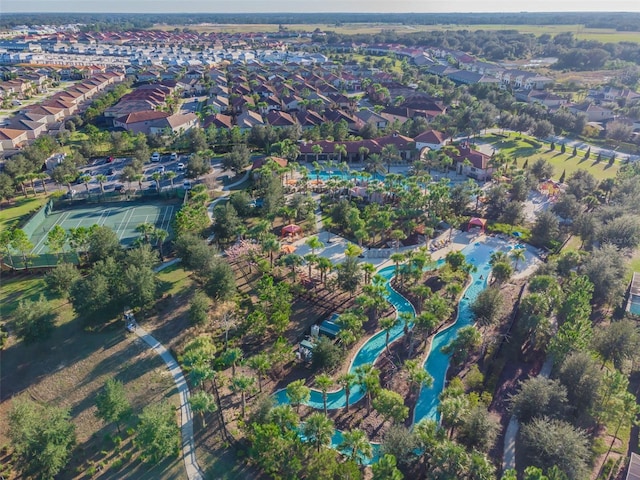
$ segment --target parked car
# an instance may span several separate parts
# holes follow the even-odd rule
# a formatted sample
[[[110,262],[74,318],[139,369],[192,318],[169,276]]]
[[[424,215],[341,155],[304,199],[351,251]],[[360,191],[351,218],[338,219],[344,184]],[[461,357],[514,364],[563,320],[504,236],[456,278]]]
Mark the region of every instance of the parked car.
[[[183,188],[186,190],[191,190],[192,186],[191,182],[187,180],[183,182]]]
[[[170,156],[170,160],[172,161],[176,161],[178,158],[178,154],[176,152],[172,152]]]
[[[181,162],[177,164],[177,171],[184,171],[185,169],[185,164]]]
[[[112,163],[114,161],[114,157],[113,156],[109,156],[106,160],[106,163]]]
[[[160,156],[159,152],[154,152],[151,157],[151,162],[159,162],[160,160]]]
[[[124,185],[120,184],[116,184],[114,187],[114,190],[120,192],[124,191]]]
[[[156,171],[161,174],[165,173],[165,168],[162,164]]]
[[[106,175],[110,176],[115,174],[115,170],[113,168],[109,168],[106,173]]]

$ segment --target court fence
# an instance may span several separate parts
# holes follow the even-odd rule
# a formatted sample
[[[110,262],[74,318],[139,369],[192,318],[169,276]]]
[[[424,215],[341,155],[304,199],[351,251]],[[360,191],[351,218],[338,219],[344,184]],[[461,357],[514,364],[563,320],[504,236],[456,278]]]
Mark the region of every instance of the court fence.
[[[27,235],[30,239],[32,237],[38,227],[53,210],[53,199],[49,199],[48,202],[39,209],[22,227],[22,229]]]
[[[70,263],[78,265],[80,262],[77,252],[64,252],[59,255],[51,253],[35,254],[26,254],[26,264],[22,255],[7,255],[3,256],[2,260],[3,266],[12,270],[23,271],[33,269],[49,269],[54,267],[61,263]]]

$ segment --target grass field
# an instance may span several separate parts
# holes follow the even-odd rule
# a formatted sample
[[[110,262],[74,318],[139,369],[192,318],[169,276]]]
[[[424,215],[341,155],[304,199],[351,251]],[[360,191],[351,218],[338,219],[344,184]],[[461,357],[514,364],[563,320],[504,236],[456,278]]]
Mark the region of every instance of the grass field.
[[[611,167],[606,160],[596,163],[597,155],[592,154],[589,160],[584,160],[584,152],[579,150],[577,156],[572,157],[573,149],[568,147],[565,154],[560,153],[560,147],[556,146],[556,151],[550,151],[546,143],[539,150],[524,141],[525,136],[518,136],[512,134],[507,136],[489,135],[477,137],[478,143],[486,143],[491,145],[498,151],[506,153],[509,158],[516,158],[517,165],[521,168],[527,160],[530,167],[537,160],[541,158],[549,162],[554,168],[554,179],[558,180],[564,171],[567,177],[577,170],[582,169],[589,171],[596,178],[600,180],[615,177],[620,165],[617,161]]]
[[[35,226],[31,240],[34,246],[32,253],[37,255],[49,252],[46,243],[47,234],[56,226],[60,226],[67,231],[71,228],[89,227],[95,224],[112,228],[123,245],[131,245],[141,234],[135,230],[139,225],[145,223],[151,223],[156,227],[169,231],[173,217],[179,208],[177,204],[147,204],[134,206],[126,202],[116,202],[97,206],[77,208],[55,211],[48,215],[41,224]]]
[[[586,28],[581,25],[473,25],[459,24],[437,25],[407,25],[387,23],[346,23],[339,26],[327,24],[297,24],[285,25],[289,30],[310,32],[319,29],[323,31],[330,31],[340,34],[379,34],[384,30],[404,34],[409,34],[423,31],[468,30],[472,31],[483,30],[515,30],[521,33],[530,33],[538,36],[544,34],[554,35],[559,33],[572,32],[576,38],[584,40],[595,40],[606,43],[629,42],[640,43],[640,32],[619,32],[614,29],[606,29]],[[274,24],[200,24],[187,26],[193,30],[205,33],[214,32],[237,33],[266,32],[277,32],[280,25]],[[153,29],[171,31],[175,29],[176,25],[155,25]]]
[[[116,447],[112,439],[117,433],[114,425],[106,425],[95,417],[95,395],[103,386],[107,378],[114,377],[125,383],[128,397],[136,413],[140,413],[147,404],[165,399],[177,406],[178,400],[177,389],[161,358],[144,345],[136,336],[126,333],[120,322],[105,319],[100,328],[86,328],[84,322],[76,317],[69,303],[64,299],[52,298],[52,304],[57,314],[56,327],[50,339],[32,344],[25,344],[11,335],[2,354],[2,367],[0,376],[0,446],[6,443],[7,414],[11,407],[11,399],[15,396],[25,396],[40,402],[53,404],[69,408],[76,428],[78,442],[69,465],[57,478],[67,480],[97,478],[94,472],[102,479],[186,479],[181,458],[170,458],[156,465],[142,464],[138,458],[138,450],[124,427],[121,435],[122,443]],[[3,323],[8,321],[9,332],[13,331],[10,316],[21,298],[37,299],[40,295],[48,296],[43,279],[21,275],[13,279],[4,278],[0,287],[0,305]],[[10,463],[2,452],[0,463]]]
[[[43,194],[36,195],[38,196],[23,197],[17,198],[9,202],[0,203],[0,232],[15,225],[21,218],[26,217],[40,208],[47,202],[47,196]]]

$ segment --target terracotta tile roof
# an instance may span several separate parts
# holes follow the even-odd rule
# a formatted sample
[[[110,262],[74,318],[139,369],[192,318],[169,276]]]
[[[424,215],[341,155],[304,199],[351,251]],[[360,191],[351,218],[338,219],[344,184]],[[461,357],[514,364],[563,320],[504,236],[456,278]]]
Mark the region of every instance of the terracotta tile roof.
[[[118,118],[117,121],[121,123],[130,124],[141,122],[150,121],[166,118],[170,116],[169,112],[156,111],[152,110],[143,111],[133,112],[126,115]]]

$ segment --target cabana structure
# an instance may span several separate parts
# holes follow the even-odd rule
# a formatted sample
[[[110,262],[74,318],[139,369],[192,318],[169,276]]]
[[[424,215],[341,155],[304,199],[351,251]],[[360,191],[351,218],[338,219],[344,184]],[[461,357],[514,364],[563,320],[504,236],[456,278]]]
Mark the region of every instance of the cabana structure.
[[[485,231],[487,220],[485,219],[480,218],[476,217],[472,217],[468,224],[467,232],[468,231],[473,227],[476,226],[481,228],[481,232],[484,233]]]
[[[282,236],[291,236],[300,233],[302,230],[300,226],[294,224],[290,224],[282,228]]]

